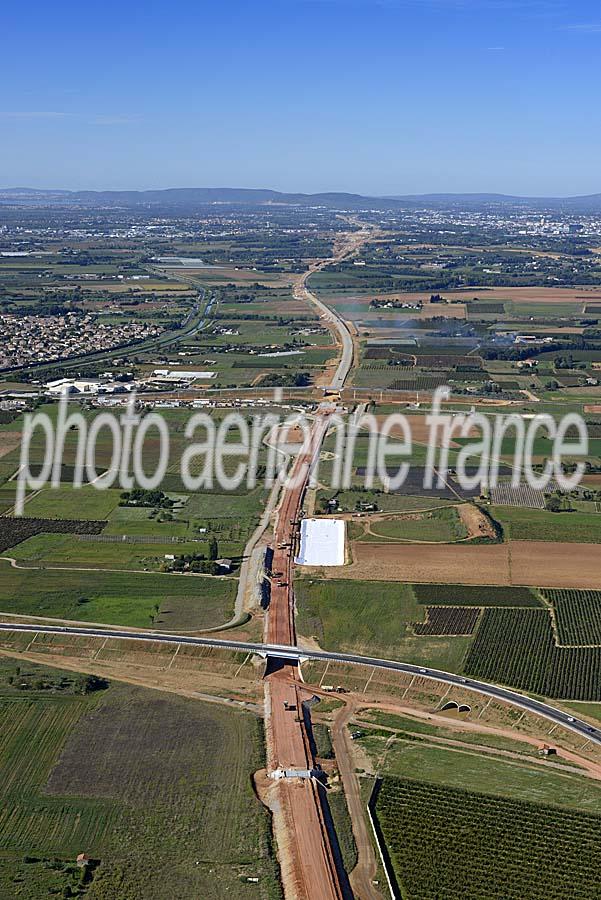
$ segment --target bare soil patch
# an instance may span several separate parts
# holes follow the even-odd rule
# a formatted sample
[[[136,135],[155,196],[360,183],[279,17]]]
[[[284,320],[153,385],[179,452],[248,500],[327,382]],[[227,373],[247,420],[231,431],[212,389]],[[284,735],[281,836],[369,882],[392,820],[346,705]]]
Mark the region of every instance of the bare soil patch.
[[[489,538],[494,540],[496,536],[490,520],[485,516],[479,508],[471,504],[464,504],[456,507],[463,525],[466,527],[469,539],[483,537]]]
[[[4,431],[0,433],[0,458],[1,458],[7,455],[17,448],[20,444],[22,435],[22,432],[18,431]]]
[[[349,566],[318,570],[327,577],[364,580],[495,585],[549,586],[595,589],[601,584],[601,546],[588,544],[518,541],[509,543],[471,546],[467,544],[447,545],[417,545],[352,543],[353,563]]]
[[[426,421],[426,415],[407,415],[413,443],[428,444],[430,437],[430,428]],[[443,429],[437,427],[433,434],[435,446],[443,446]],[[404,435],[402,428],[398,425],[391,428],[389,434],[391,438],[403,439]],[[379,431],[381,431],[388,418],[388,415],[376,415],[376,419]],[[469,433],[465,437],[477,437],[479,432],[476,428],[471,428]],[[449,446],[456,447],[461,446],[451,439]]]

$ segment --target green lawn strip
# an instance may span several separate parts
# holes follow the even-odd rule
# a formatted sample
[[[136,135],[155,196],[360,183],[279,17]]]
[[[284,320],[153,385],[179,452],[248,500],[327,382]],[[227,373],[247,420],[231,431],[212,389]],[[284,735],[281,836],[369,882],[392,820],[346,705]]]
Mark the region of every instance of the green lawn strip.
[[[345,871],[349,874],[356,865],[358,857],[357,848],[352,829],[352,824],[343,788],[341,784],[339,790],[331,791],[328,795],[328,801]]]

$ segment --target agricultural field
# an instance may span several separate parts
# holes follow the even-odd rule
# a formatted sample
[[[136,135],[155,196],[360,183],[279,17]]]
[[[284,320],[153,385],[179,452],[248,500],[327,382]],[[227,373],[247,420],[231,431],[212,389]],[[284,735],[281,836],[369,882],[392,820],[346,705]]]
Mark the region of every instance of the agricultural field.
[[[475,638],[465,661],[465,672],[473,677],[504,684],[547,697],[598,702],[601,698],[601,647],[560,647],[555,643],[549,611],[540,609],[489,609],[485,610]]]
[[[198,555],[209,559],[209,543],[205,540],[170,542],[167,535],[154,537],[130,536],[125,540],[120,536],[99,535],[84,539],[81,535],[73,537],[62,534],[41,534],[25,541],[10,550],[10,555],[26,566],[38,566],[109,570],[122,569],[127,572],[164,571],[168,563],[165,558],[172,555],[192,556]],[[238,542],[220,541],[218,545],[218,553],[224,557],[237,560],[242,554],[243,546]]]
[[[351,547],[352,562],[347,566],[320,570],[320,577],[350,579],[358,583],[372,580],[469,584],[478,585],[552,587],[598,589],[601,566],[601,544],[525,540],[496,544],[484,544],[474,545],[467,542],[454,544],[420,545],[352,542]]]
[[[413,584],[413,590],[418,604],[448,606],[509,607],[541,607],[541,603],[533,591],[527,588],[515,587],[503,587],[487,586],[477,587],[470,585],[444,584]]]
[[[474,633],[481,611],[475,607],[428,607],[426,609],[426,623],[414,623],[413,628],[415,634],[420,636],[427,635],[470,635]]]
[[[117,489],[98,490],[91,486],[85,485],[78,489],[65,485],[55,489],[46,487],[35,493],[26,502],[24,509],[26,517],[53,519],[84,519],[107,520],[118,505],[121,491]]]
[[[380,542],[387,541],[437,543],[451,543],[459,540],[463,540],[469,535],[455,507],[445,508],[422,513],[418,512],[407,514],[401,517],[376,519],[372,518],[366,527],[361,523],[353,523],[353,539],[364,542]]]
[[[299,633],[315,639],[325,649],[354,652],[418,662],[426,661],[431,665],[557,699],[601,702],[601,646],[560,646],[556,644],[549,610],[535,591],[518,587],[476,587],[468,585],[401,584],[368,582],[358,592],[351,582],[338,580],[318,581],[305,577],[297,582],[296,594],[299,612]],[[551,597],[591,592],[546,591]]]
[[[542,594],[553,606],[555,613],[555,619],[559,643],[563,645],[601,645],[601,591],[556,590],[545,589]]]
[[[408,899],[461,896],[475,900],[540,900],[542,896],[556,900],[588,899],[601,891],[601,880],[597,863],[600,851],[600,817],[586,813],[431,784],[425,782],[386,776],[377,799],[377,815],[403,896]]]
[[[360,591],[352,582],[341,580],[316,581],[309,578],[296,580],[296,600],[298,608],[298,629],[300,634],[316,639],[324,649],[362,653],[414,662],[421,664],[427,659],[434,667],[458,669],[469,643],[470,637],[417,637],[414,631],[415,623],[425,623],[425,608],[417,603],[410,585],[373,582],[362,584]]]
[[[1,516],[0,521],[0,552],[2,553],[38,535],[98,535],[102,532],[106,524],[104,521],[59,519],[22,518]],[[74,539],[67,537],[67,541]]]
[[[0,560],[0,613],[61,618],[70,620],[147,628],[151,624],[164,628],[195,630],[217,626],[229,619],[233,611],[237,582],[233,579],[186,575],[117,573],[98,570],[93,572],[83,570],[17,569]]]
[[[552,512],[538,509],[512,508],[493,506],[490,511],[493,518],[501,524],[506,539],[517,541],[540,541],[586,543],[601,544],[601,515],[596,513],[568,512]]]
[[[79,886],[81,873],[74,864],[76,854],[86,852],[94,861],[86,897],[92,900],[135,900],[142,896],[155,900],[192,895],[218,899],[226,892],[233,897],[280,898],[280,891],[271,843],[269,818],[252,792],[251,774],[264,764],[261,726],[250,714],[119,684],[84,696],[34,687],[53,671],[27,665],[37,679],[27,691],[5,686],[0,701],[0,752],[7,777],[3,778],[0,823],[0,894],[10,897],[18,884],[18,896],[37,899],[56,885],[63,896],[71,896],[65,888]],[[16,671],[14,660],[0,666],[0,671]],[[260,880],[254,885],[246,881],[249,876]]]

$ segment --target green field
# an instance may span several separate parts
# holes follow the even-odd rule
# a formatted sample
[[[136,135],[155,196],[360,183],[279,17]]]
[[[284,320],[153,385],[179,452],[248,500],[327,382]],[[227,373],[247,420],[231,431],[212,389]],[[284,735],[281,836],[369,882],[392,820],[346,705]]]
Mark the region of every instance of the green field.
[[[482,795],[473,790],[459,790],[404,778],[385,777],[377,801],[377,814],[403,896],[407,900],[452,900],[461,896],[473,900],[574,900],[588,900],[601,894],[601,879],[598,860],[601,849],[601,820],[598,816],[529,802]]]
[[[26,502],[23,514],[28,517],[99,520],[107,519],[118,504],[121,491],[117,489],[98,490],[88,485],[78,489],[66,485],[56,489],[45,487]]]
[[[216,626],[227,620],[232,614],[236,585],[235,580],[205,576],[197,576],[73,571],[29,570],[14,569],[6,562],[0,562],[0,613],[45,616],[108,624],[146,627],[152,622],[167,627],[197,629]]]
[[[553,512],[513,507],[491,507],[491,515],[502,525],[506,539],[515,540],[590,543],[601,543],[601,514],[574,512]]]
[[[165,555],[203,555],[208,559],[208,543],[204,541],[174,543],[166,541],[162,543],[135,543],[118,540],[114,542],[99,540],[81,540],[71,535],[42,534],[31,538],[10,549],[6,554],[30,565],[44,564],[49,566],[102,569],[122,569],[128,571],[158,571],[165,562]],[[242,544],[219,540],[218,547],[220,556],[231,558],[241,555],[243,548]]]
[[[298,628],[300,633],[314,637],[325,649],[369,654],[457,670],[460,666],[471,638],[419,637],[413,635],[410,624],[425,621],[425,609],[416,602],[411,586],[387,582],[357,582],[338,580],[316,581],[306,578],[296,580],[296,598],[298,609]]]
[[[420,741],[401,740],[390,745],[385,761],[385,773],[391,775],[425,781],[435,784],[472,790],[485,794],[507,797],[512,799],[563,806],[593,813],[599,810],[601,802],[601,784],[583,775],[544,768],[533,760],[516,761],[491,754],[483,754],[476,749],[440,747]],[[359,740],[369,752],[377,756],[378,748],[382,749],[385,740],[367,736]],[[455,732],[455,739],[463,741],[464,734]],[[482,736],[482,744],[488,745],[488,736]],[[526,745],[522,743],[520,752],[525,752]]]
[[[78,887],[80,872],[72,863],[82,850],[98,863],[86,895],[89,900],[170,900],[175,897],[232,898],[280,898],[280,891],[271,843],[269,818],[252,791],[250,775],[264,764],[261,725],[247,714],[160,693],[120,685],[90,696],[56,696],[5,689],[0,704],[0,759],[3,770],[0,822],[0,896],[46,897],[56,885],[60,896],[71,896],[66,885]],[[246,883],[247,877],[259,877],[259,884]],[[0,671],[16,668],[10,661]]]
[[[360,541],[376,542],[380,539],[403,542],[408,541],[440,543],[451,542],[463,539],[467,536],[467,530],[461,521],[455,508],[448,508],[425,513],[414,513],[403,518],[396,519],[385,519],[370,523],[370,531],[359,538]]]

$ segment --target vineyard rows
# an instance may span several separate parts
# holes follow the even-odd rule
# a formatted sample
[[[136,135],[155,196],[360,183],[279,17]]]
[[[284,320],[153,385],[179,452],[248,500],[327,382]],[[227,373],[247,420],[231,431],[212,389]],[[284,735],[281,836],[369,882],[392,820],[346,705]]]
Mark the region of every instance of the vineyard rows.
[[[545,496],[544,491],[535,489],[527,484],[522,484],[514,487],[509,483],[501,483],[490,491],[491,500],[494,505],[524,508],[541,509],[545,509]]]
[[[0,516],[0,553],[41,533],[55,534],[98,534],[106,527],[107,521],[28,518]]]
[[[403,896],[407,900],[581,900],[601,897],[601,817],[575,811],[486,795],[388,776],[384,781],[376,805],[377,815]]]
[[[434,636],[449,635],[473,635],[481,610],[477,607],[456,607],[427,607],[426,614],[426,623],[412,623],[415,635],[430,635]]]
[[[466,673],[476,678],[499,683],[554,698],[600,702],[601,698],[601,647],[583,648],[558,647],[555,642],[549,611],[541,609],[493,609],[485,609],[475,640],[470,649],[465,666]]]
[[[438,387],[448,383],[448,379],[443,373],[439,376],[432,376],[428,375],[403,378],[398,378],[388,385],[388,390],[399,390],[403,391],[414,390],[434,390]]]
[[[563,645],[601,645],[601,591],[568,589],[544,589],[543,594],[553,605],[555,609],[558,638],[559,643]]]
[[[472,586],[452,584],[414,584],[413,589],[418,603],[422,605],[500,607],[540,607],[540,602],[528,588],[518,587]]]

